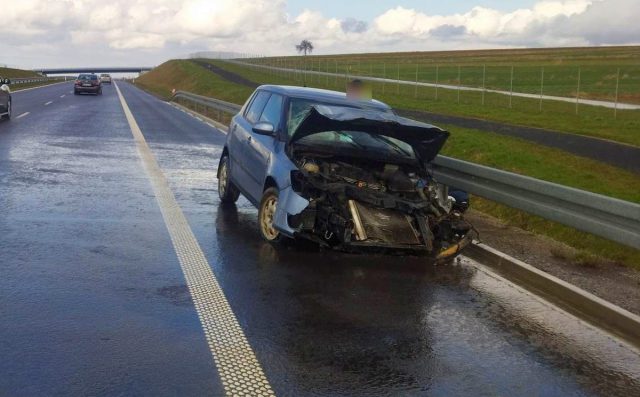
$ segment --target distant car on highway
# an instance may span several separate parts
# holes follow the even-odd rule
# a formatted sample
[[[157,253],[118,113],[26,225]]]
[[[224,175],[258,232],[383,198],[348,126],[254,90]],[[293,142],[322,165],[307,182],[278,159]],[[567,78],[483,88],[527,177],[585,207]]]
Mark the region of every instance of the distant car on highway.
[[[112,83],[112,79],[110,75],[111,74],[101,74],[100,77],[100,79],[102,83],[106,83],[110,84]]]
[[[241,193],[258,208],[258,222],[261,235],[267,242],[277,242],[286,237],[308,239],[324,247],[347,251],[382,250],[396,250],[427,254],[437,261],[451,261],[471,240],[472,227],[463,217],[468,204],[463,195],[449,194],[447,186],[437,183],[429,170],[429,164],[436,156],[450,134],[438,127],[397,116],[390,107],[380,101],[349,98],[343,93],[309,88],[266,85],[259,87],[231,122],[218,169],[218,192],[222,203],[234,203]]]
[[[4,79],[0,78],[0,119],[10,119],[12,111],[12,100],[11,93],[10,89],[8,85],[11,83],[9,79]]]
[[[81,93],[92,93],[98,95],[102,95],[102,87],[100,78],[95,74],[80,74],[75,81],[74,88],[74,94],[77,95]]]

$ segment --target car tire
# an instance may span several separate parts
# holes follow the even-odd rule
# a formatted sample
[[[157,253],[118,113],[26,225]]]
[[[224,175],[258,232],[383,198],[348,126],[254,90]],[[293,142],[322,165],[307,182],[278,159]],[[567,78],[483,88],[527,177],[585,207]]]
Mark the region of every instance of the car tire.
[[[264,240],[270,243],[279,243],[283,238],[282,234],[273,227],[273,219],[277,206],[279,192],[277,188],[272,187],[265,190],[259,208],[258,219],[260,234]]]
[[[79,92],[76,90],[74,90],[74,95],[79,95]]]
[[[229,177],[229,156],[225,155],[220,162],[220,167],[218,171],[218,192],[221,202],[226,203],[235,203],[238,199],[240,194],[238,188],[231,181]]]
[[[102,89],[100,88],[97,93],[98,95],[102,95]]]
[[[11,119],[12,111],[12,102],[10,99],[7,103],[7,114],[3,117],[5,117],[5,119],[9,120]]]

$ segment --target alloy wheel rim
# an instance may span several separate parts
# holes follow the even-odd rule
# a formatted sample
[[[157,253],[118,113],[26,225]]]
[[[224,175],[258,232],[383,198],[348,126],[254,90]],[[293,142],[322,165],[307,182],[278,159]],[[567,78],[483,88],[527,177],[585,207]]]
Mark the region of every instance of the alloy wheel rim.
[[[264,205],[264,208],[262,212],[261,226],[264,234],[268,240],[273,240],[278,237],[279,232],[273,227],[273,216],[274,218],[277,202],[277,198],[272,196],[268,198]]]
[[[219,186],[219,190],[222,196],[226,193],[227,185],[227,171],[226,162],[223,162],[222,167],[220,171]]]

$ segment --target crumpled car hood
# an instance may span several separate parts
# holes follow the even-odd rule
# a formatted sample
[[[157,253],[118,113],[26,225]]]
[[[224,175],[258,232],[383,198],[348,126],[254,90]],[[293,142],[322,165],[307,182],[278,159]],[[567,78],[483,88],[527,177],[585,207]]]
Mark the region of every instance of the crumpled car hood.
[[[411,146],[422,161],[429,162],[433,160],[449,137],[449,133],[435,126],[405,118],[392,113],[388,113],[372,110],[343,106],[315,105],[310,108],[308,113],[295,130],[290,139],[290,145],[307,136],[328,131],[357,131],[393,137],[407,143]]]

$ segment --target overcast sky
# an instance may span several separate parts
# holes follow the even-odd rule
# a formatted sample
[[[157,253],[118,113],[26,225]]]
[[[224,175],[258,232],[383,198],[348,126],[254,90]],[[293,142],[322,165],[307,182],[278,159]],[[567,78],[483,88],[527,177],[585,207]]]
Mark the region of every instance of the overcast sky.
[[[23,67],[156,65],[171,58],[182,57],[197,51],[232,51],[270,55],[294,55],[294,44],[305,38],[314,42],[317,54],[393,51],[419,51],[457,49],[640,44],[640,0],[367,0],[75,0],[0,0],[3,17],[0,23],[0,64]]]

